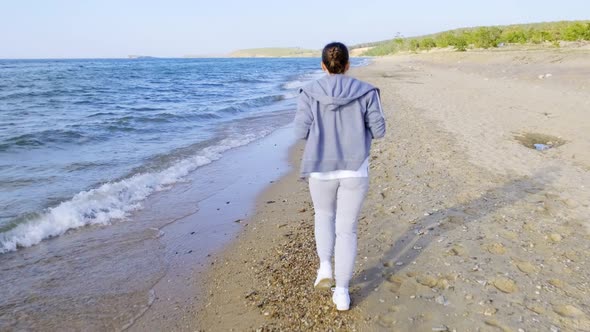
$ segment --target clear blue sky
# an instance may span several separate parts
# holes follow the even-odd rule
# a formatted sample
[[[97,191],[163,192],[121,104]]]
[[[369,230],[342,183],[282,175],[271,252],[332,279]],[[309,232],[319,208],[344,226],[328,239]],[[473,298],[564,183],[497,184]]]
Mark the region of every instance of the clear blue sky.
[[[329,41],[338,40],[350,44],[393,38],[397,31],[406,36],[420,35],[460,27],[563,20],[590,19],[590,0],[584,0],[445,0],[413,0],[403,1],[381,0],[284,0],[273,0],[89,0],[0,0],[0,58],[68,58],[91,57],[125,57],[132,54],[172,57],[190,54],[222,54],[237,49],[257,47],[277,47],[298,46],[308,48],[320,48]]]

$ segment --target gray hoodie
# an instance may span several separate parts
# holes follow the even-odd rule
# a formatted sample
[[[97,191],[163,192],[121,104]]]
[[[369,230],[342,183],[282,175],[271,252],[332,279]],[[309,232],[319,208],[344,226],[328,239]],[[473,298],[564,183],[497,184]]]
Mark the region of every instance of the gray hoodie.
[[[372,139],[384,137],[385,131],[385,123],[379,97],[379,90],[371,85],[349,76],[338,74],[326,76],[303,87],[300,92],[294,123],[297,138],[307,140],[301,164],[301,175],[305,176],[312,172],[323,172],[339,170],[357,170],[369,155]]]

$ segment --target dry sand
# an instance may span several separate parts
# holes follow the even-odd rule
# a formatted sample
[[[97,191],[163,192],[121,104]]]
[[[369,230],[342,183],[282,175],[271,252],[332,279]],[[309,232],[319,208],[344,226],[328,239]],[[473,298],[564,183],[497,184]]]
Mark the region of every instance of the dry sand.
[[[375,63],[350,74],[380,86],[388,124],[388,136],[374,143],[370,165],[371,187],[359,223],[359,245],[355,275],[351,285],[352,307],[349,312],[337,312],[330,303],[331,292],[315,292],[312,286],[317,265],[313,235],[313,212],[306,183],[293,173],[272,186],[258,200],[257,213],[243,224],[244,230],[235,242],[215,258],[214,268],[208,272],[205,298],[192,325],[206,331],[283,330],[364,331],[590,331],[590,211],[590,51],[544,50],[421,54],[378,59]],[[546,135],[554,147],[542,152],[527,148],[514,137],[531,137],[530,133]],[[292,161],[296,169],[302,145],[293,148]]]

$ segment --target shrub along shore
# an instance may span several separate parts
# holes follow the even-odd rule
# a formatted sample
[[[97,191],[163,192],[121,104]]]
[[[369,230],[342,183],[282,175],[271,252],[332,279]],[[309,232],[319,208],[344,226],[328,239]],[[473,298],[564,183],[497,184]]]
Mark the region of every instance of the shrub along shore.
[[[409,51],[429,50],[433,48],[443,48],[452,47],[458,51],[465,51],[469,48],[493,48],[507,44],[541,44],[550,43],[558,48],[560,41],[590,41],[590,21],[564,21],[558,22],[526,24],[455,29],[427,36],[406,38],[398,34],[394,39],[379,42],[356,45],[352,48],[370,48],[362,54],[368,56],[378,56],[394,54],[398,52]]]

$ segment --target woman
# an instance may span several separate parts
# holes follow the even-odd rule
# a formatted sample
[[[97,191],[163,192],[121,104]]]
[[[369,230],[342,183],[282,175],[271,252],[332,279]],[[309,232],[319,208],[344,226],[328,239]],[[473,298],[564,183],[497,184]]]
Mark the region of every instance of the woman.
[[[315,238],[320,265],[314,287],[319,288],[328,288],[332,286],[332,253],[335,252],[334,258],[336,286],[334,290],[333,300],[338,310],[348,310],[350,306],[349,283],[353,273],[357,242],[357,219],[368,189],[368,169],[370,148],[372,139],[384,137],[385,131],[385,123],[379,97],[379,90],[366,82],[345,75],[350,66],[348,50],[344,44],[336,42],[325,46],[322,52],[322,68],[327,75],[301,89],[294,123],[297,137],[306,140],[301,166],[302,177],[309,176],[309,186],[315,213]]]

